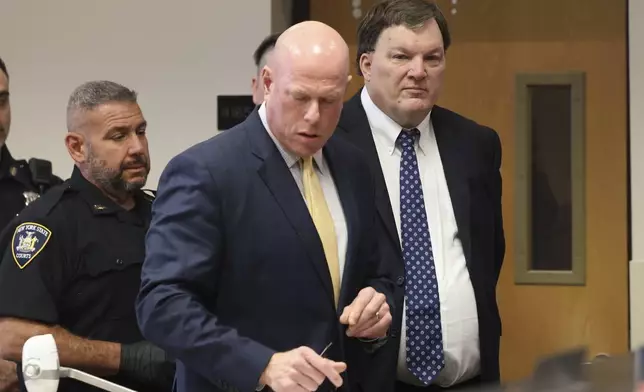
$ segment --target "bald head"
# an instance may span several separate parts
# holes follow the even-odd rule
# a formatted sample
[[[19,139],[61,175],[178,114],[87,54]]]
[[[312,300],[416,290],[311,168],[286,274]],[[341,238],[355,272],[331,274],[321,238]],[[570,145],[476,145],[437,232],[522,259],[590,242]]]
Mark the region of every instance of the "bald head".
[[[294,25],[280,35],[272,55],[262,72],[268,123],[270,130],[286,150],[300,157],[307,157],[313,155],[322,148],[337,126],[349,78],[349,50],[347,44],[337,31],[320,22],[308,21]]]
[[[339,33],[329,26],[320,22],[312,21],[307,21],[295,25],[282,33],[276,44],[271,60],[268,65],[272,69],[277,72],[286,67],[300,69],[304,71],[314,71],[321,75],[346,79],[349,74],[349,49],[346,43]]]

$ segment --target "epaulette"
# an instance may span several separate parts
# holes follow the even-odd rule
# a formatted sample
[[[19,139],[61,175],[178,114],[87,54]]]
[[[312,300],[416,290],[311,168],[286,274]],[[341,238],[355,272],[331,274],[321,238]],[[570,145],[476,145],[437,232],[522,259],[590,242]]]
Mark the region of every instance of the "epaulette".
[[[60,201],[64,194],[71,188],[70,184],[67,181],[52,188],[48,191],[36,201],[27,206],[20,215],[37,216],[47,216]]]

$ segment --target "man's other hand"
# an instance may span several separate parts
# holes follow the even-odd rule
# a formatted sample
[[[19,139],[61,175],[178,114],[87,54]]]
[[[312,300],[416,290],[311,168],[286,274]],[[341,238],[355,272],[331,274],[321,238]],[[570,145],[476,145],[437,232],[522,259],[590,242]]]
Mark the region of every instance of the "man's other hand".
[[[340,323],[348,325],[347,332],[347,336],[360,338],[375,339],[385,337],[392,321],[392,317],[390,313],[390,308],[387,302],[384,294],[379,293],[371,287],[366,287],[359,292],[358,295],[351,304],[345,307],[340,317]]]

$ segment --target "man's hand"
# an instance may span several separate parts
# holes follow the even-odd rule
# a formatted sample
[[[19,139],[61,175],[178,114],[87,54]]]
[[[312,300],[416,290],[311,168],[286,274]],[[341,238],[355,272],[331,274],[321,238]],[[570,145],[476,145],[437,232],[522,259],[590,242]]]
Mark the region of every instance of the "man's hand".
[[[0,360],[0,392],[19,392],[19,382],[17,376],[17,371],[16,364],[13,362],[2,360]]]
[[[384,295],[375,291],[372,287],[366,287],[360,291],[354,301],[349,305],[345,307],[339,320],[343,324],[348,325],[347,332],[347,336],[361,338],[375,339],[385,337],[391,323],[392,319],[389,306]]]
[[[325,379],[329,379],[336,387],[341,387],[343,380],[340,374],[346,370],[346,364],[342,362],[336,362],[322,357],[308,347],[301,347],[287,352],[274,354],[264,372],[260,378],[260,384],[267,385],[275,392],[295,392],[316,391]]]

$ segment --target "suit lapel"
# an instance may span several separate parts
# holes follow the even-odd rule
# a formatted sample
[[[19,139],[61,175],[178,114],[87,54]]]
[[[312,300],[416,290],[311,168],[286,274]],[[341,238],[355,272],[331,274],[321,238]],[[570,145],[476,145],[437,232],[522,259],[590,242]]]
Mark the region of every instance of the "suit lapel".
[[[463,155],[459,149],[460,143],[457,129],[450,128],[450,124],[445,119],[444,109],[435,106],[432,111],[431,119],[439,150],[439,151],[457,225],[459,238],[462,244],[466,261],[469,265],[471,258],[470,209],[470,193],[468,176],[464,166]]]
[[[346,282],[350,280],[351,265],[354,260],[355,248],[357,240],[360,236],[356,231],[358,224],[358,211],[355,190],[353,183],[351,172],[342,167],[342,158],[335,141],[332,137],[324,148],[325,159],[332,175],[333,179],[342,207],[347,227],[347,247],[342,284],[340,292],[339,304],[343,304],[343,298],[345,291],[343,288]],[[342,312],[340,306],[337,311]]]
[[[399,252],[401,252],[401,247],[399,238],[384,177],[367,117],[361,102],[359,90],[345,105],[339,124],[340,131],[344,133],[343,136],[347,138],[364,152],[370,168],[374,176],[375,180],[376,201],[378,213],[386,228],[391,240],[395,245]]]
[[[256,111],[250,114],[256,118],[248,118],[249,125],[246,129],[251,143],[253,152],[260,160],[257,170],[260,177],[270,191],[298,236],[308,255],[308,259],[317,273],[327,293],[331,304],[333,305],[333,290],[332,283],[321,241],[309,213],[303,198],[291,173],[279,151],[265,129]]]

